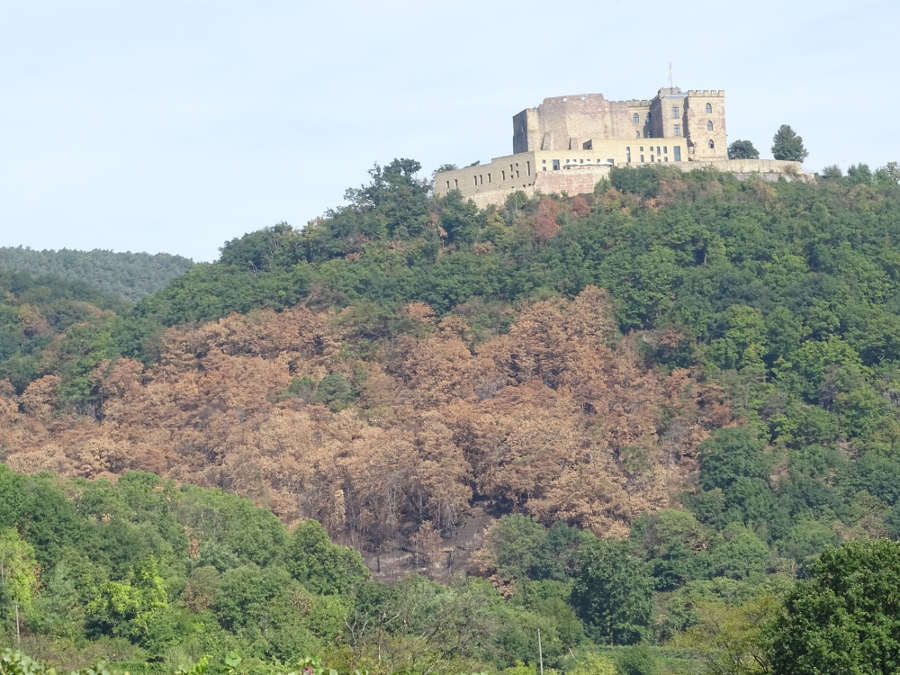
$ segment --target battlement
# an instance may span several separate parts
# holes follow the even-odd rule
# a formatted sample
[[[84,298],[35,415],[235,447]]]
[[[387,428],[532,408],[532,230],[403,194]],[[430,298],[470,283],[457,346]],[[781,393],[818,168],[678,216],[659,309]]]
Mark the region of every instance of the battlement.
[[[549,97],[542,100],[542,105],[557,105],[563,103],[590,103],[599,104],[607,101],[602,93],[590,93],[588,94],[566,95],[567,96]]]
[[[687,90],[687,96],[717,97],[724,98],[725,94],[725,90]]]
[[[614,102],[628,106],[633,107],[646,107],[650,105],[650,99],[630,99],[625,101],[620,101]]]

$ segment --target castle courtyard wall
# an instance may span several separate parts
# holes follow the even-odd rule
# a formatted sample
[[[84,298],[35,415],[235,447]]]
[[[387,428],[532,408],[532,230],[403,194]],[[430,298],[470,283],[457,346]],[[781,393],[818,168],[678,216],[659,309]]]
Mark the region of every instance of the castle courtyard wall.
[[[606,163],[570,162],[559,170],[537,171],[526,181],[519,180],[505,187],[493,184],[475,185],[473,180],[470,189],[459,189],[464,199],[471,199],[480,209],[491,205],[501,206],[513,192],[521,191],[530,197],[536,194],[566,194],[570,196],[592,193],[597,183],[609,176],[612,166]],[[743,159],[727,160],[672,162],[665,165],[684,171],[708,169],[731,173],[741,179],[757,177],[767,181],[788,180],[813,181],[813,176],[802,171],[802,163],[785,160]],[[434,193],[439,196],[447,195],[446,182],[439,190],[438,179],[450,174],[460,174],[465,185],[470,185],[464,177],[470,177],[480,169],[483,176],[490,165],[481,165],[435,175]],[[499,158],[500,165],[509,167],[510,161],[514,165],[517,157],[530,156],[533,165],[535,160],[540,162],[542,156],[562,156],[559,152],[544,153],[525,153]],[[582,156],[569,159],[583,159],[586,152],[569,154]]]

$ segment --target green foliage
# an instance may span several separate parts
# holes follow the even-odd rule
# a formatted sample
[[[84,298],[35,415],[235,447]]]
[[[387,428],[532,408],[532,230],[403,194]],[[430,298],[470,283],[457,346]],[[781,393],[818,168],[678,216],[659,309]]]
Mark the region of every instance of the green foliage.
[[[568,671],[572,675],[617,675],[616,663],[602,655],[594,653],[586,655],[574,668]]]
[[[750,140],[737,140],[728,146],[727,155],[729,159],[759,159],[759,153]]]
[[[613,187],[623,192],[634,193],[646,198],[656,197],[659,192],[662,170],[655,167],[644,167],[633,168],[612,168],[610,175],[610,181]]]
[[[323,527],[317,521],[309,520],[297,526],[287,546],[286,555],[286,566],[291,575],[312,592],[322,594],[347,594],[369,578],[369,573],[359,553],[351,548],[333,545]]]
[[[785,124],[780,126],[773,138],[772,152],[775,159],[780,160],[802,161],[807,157],[808,153],[803,145],[802,138],[794,132],[790,126]]]
[[[635,645],[619,652],[616,661],[617,672],[623,675],[657,675],[658,672],[657,661],[653,653],[643,645]]]
[[[710,535],[705,526],[696,520],[692,514],[678,510],[665,510],[650,514],[644,514],[637,519],[632,528],[630,539],[641,551],[645,559],[651,562],[655,588],[661,591],[674,590],[688,581],[704,577],[710,567],[707,551]]]
[[[775,503],[775,496],[767,481],[772,465],[771,457],[765,452],[765,443],[747,427],[733,427],[719,430],[701,445],[701,469],[698,483],[702,491],[688,500],[701,520],[714,524],[723,525],[728,522],[761,523],[771,522]]]
[[[672,642],[677,646],[690,649],[702,656],[708,672],[722,675],[731,674],[748,675],[756,673],[782,672],[771,668],[767,638],[770,630],[779,613],[781,606],[776,596],[769,593],[760,593],[738,604],[728,605],[710,600],[697,604],[698,622]]]
[[[38,567],[33,548],[27,541],[23,541],[16,530],[9,528],[0,530],[0,608],[6,617],[10,617],[17,611],[27,614],[31,611],[38,582]]]
[[[770,555],[768,547],[749,529],[735,523],[729,523],[720,536],[713,542],[710,552],[710,566],[712,575],[740,579],[751,577],[760,577],[766,570]]]
[[[559,521],[548,529],[531,518],[520,514],[509,514],[500,518],[489,534],[487,544],[498,572],[505,579],[515,581],[550,579],[560,581],[569,579],[575,574],[578,551],[584,542],[592,540],[593,536]]]
[[[881,539],[855,542],[827,550],[812,567],[810,578],[801,582],[786,600],[784,616],[780,618],[773,634],[772,659],[777,673],[893,673],[900,669],[900,601],[897,590],[900,579],[900,543]]]
[[[229,241],[222,247],[219,262],[224,265],[256,272],[272,271],[289,267],[303,258],[302,245],[299,234],[287,223],[280,224],[257,231]]]
[[[187,271],[193,264],[191,260],[180,256],[167,254],[122,253],[105,250],[80,251],[67,249],[38,251],[21,247],[0,247],[0,270],[25,273],[35,277],[54,277],[77,287],[81,285],[88,286],[102,293],[135,302],[163,288],[168,282]]]
[[[35,661],[23,653],[6,648],[0,651],[0,675],[55,675],[55,670],[51,668],[47,668],[41,664]]]
[[[104,634],[120,637],[126,637],[138,643],[146,643],[153,633],[152,629],[158,618],[168,607],[168,598],[164,579],[159,575],[157,563],[151,559],[135,566],[130,572],[127,579],[122,581],[107,581],[95,590],[93,599],[86,606],[86,622],[89,635],[98,636]]]
[[[644,562],[629,553],[624,543],[604,540],[596,540],[582,547],[579,556],[579,571],[572,590],[571,602],[580,618],[585,622],[592,637],[601,642],[617,644],[632,644],[639,641],[644,634],[649,623],[652,610],[652,580]]]

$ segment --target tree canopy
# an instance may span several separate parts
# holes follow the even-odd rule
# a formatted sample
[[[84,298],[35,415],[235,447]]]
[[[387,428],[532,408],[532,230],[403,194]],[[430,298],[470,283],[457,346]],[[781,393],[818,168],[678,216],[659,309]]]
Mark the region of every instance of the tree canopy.
[[[797,161],[801,162],[809,155],[803,144],[803,138],[797,135],[789,125],[783,124],[778,129],[773,138],[772,154],[776,160],[784,160]]]
[[[750,140],[737,140],[729,145],[727,153],[729,159],[759,159],[759,153]]]
[[[900,597],[897,592],[900,582],[900,542],[881,540],[853,542],[840,547],[826,550],[812,567],[809,578],[800,582],[785,602],[785,614],[776,624],[773,648],[773,662],[777,673],[894,673],[900,669]]]

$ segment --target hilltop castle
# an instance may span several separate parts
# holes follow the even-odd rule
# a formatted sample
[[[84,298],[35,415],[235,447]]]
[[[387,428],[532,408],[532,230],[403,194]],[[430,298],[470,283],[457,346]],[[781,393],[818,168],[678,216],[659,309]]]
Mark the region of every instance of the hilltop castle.
[[[439,196],[456,189],[480,206],[503,203],[508,195],[515,191],[574,194],[591,192],[597,181],[608,176],[611,167],[666,163],[687,170],[701,166],[710,166],[740,174],[767,174],[771,177],[799,174],[799,163],[770,160],[728,160],[725,115],[725,96],[723,90],[689,90],[685,92],[676,87],[662,88],[653,99],[609,101],[601,93],[547,98],[537,108],[528,108],[513,116],[513,154],[495,158],[489,163],[436,173],[433,190]]]

